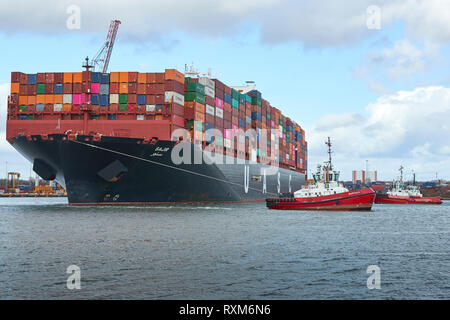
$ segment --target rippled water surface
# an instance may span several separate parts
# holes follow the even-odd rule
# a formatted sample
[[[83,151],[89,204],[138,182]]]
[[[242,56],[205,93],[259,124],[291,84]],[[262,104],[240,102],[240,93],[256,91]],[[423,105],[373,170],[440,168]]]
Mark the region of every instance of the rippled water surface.
[[[372,212],[340,212],[268,211],[263,204],[254,204],[195,206],[117,207],[68,207],[65,199],[0,199],[0,299],[41,299],[210,299],[450,299],[450,201],[440,206],[388,205],[375,205]],[[81,290],[68,290],[66,284],[67,278],[66,269],[71,264],[81,268]],[[369,290],[366,285],[368,265],[378,265],[381,270],[381,289]]]

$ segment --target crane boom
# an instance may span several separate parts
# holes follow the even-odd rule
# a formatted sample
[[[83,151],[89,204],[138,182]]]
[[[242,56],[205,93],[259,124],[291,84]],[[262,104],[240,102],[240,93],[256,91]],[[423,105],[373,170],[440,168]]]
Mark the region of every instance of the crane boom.
[[[119,25],[122,22],[118,20],[112,20],[109,29],[107,37],[105,42],[95,56],[92,61],[92,65],[94,66],[94,70],[97,70],[106,73],[107,71],[111,55]]]

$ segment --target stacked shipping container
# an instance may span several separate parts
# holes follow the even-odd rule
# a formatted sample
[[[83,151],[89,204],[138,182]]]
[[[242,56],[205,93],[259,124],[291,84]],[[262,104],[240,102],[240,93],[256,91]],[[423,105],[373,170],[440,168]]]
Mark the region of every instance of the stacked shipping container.
[[[169,120],[171,125],[170,131],[183,127],[190,131],[193,143],[211,147],[214,152],[226,154],[237,158],[268,162],[278,160],[281,166],[306,172],[307,164],[307,145],[303,129],[264,99],[259,91],[254,90],[245,95],[217,80],[205,77],[195,78],[185,78],[183,74],[173,69],[168,69],[161,73],[115,72],[103,73],[86,71],[74,73],[49,73],[27,74],[13,72],[11,76],[11,93],[8,106],[8,119],[31,120],[82,120],[87,111],[91,120]],[[216,129],[221,135],[206,136],[207,129]],[[256,137],[247,137],[243,134],[250,129],[255,129]],[[260,145],[268,145],[261,149]]]

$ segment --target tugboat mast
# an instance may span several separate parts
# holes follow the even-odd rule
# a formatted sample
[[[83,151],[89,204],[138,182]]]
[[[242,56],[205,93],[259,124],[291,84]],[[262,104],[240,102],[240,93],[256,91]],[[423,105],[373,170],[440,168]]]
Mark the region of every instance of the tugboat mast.
[[[400,182],[403,182],[403,171],[404,167],[401,165],[399,169],[401,175],[400,176]]]
[[[331,146],[332,146],[331,142],[330,137],[328,137],[328,141],[325,142],[325,143],[328,147],[328,154],[329,156],[328,167],[330,171],[333,170],[332,163],[332,158],[331,153],[332,155]]]

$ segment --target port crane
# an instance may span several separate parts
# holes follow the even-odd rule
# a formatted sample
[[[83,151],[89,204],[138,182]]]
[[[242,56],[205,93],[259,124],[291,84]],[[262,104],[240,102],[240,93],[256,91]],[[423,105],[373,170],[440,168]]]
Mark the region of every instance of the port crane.
[[[107,71],[111,55],[118,29],[121,22],[120,20],[112,20],[110,24],[108,34],[105,42],[91,61],[91,64],[89,64],[89,60],[86,56],[86,65],[82,66],[89,70],[90,68],[94,68],[94,71],[98,71],[104,73],[108,72]]]

